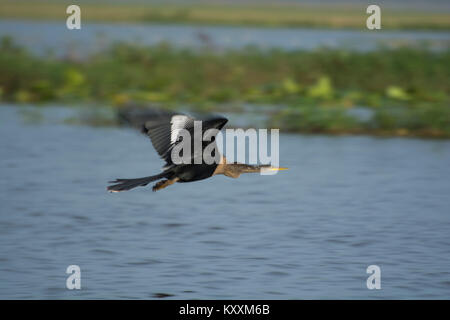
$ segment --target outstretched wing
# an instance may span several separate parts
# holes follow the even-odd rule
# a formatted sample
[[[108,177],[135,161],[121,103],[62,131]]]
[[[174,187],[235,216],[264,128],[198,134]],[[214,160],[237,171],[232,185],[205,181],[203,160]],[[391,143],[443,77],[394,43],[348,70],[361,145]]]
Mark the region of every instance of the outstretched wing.
[[[210,117],[203,120],[197,120],[190,116],[181,113],[161,112],[152,117],[152,118],[144,123],[142,131],[149,136],[155,149],[161,157],[166,161],[167,165],[172,165],[171,152],[174,146],[178,143],[180,143],[180,131],[184,129],[190,132],[192,140],[194,136],[194,121],[202,121],[202,136],[205,131],[212,128],[219,130],[225,125],[228,120],[222,117]]]
[[[183,114],[161,112],[144,123],[142,130],[142,132],[149,136],[154,147],[162,159],[163,159],[169,164],[171,164],[171,151],[177,140],[179,132],[183,128],[187,129],[193,126],[194,122],[193,118]]]

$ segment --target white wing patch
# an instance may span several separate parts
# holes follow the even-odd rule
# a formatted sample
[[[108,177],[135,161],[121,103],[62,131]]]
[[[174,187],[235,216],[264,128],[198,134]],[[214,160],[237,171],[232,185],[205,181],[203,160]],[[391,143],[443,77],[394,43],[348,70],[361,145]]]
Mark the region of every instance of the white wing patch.
[[[179,134],[181,130],[186,128],[191,118],[185,115],[173,115],[171,119],[171,143],[173,144],[177,141]]]

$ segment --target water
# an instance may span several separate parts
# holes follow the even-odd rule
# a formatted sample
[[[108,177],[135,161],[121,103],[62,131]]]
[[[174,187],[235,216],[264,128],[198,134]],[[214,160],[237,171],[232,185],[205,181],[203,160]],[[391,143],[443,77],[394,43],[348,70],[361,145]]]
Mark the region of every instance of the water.
[[[100,51],[118,41],[132,44],[153,45],[164,41],[175,46],[197,48],[205,46],[210,46],[217,49],[231,48],[236,49],[251,45],[266,49],[277,48],[289,50],[300,49],[315,49],[320,47],[339,48],[346,48],[354,50],[371,50],[381,46],[393,47],[404,46],[413,46],[435,50],[449,49],[450,43],[450,32],[400,31],[337,30],[298,28],[267,28],[220,26],[203,26],[159,24],[141,24],[125,23],[121,24],[105,23],[83,23],[81,30],[68,30],[64,21],[34,21],[3,19],[0,23],[0,36],[12,36],[17,43],[41,54],[51,51],[60,56],[71,56],[80,57]]]
[[[220,176],[194,183],[176,184],[154,194],[149,186],[118,194],[106,193],[106,182],[117,177],[137,177],[158,173],[162,164],[146,137],[131,129],[66,125],[59,120],[65,109],[43,109],[43,116],[34,121],[22,116],[22,108],[2,106],[0,110],[0,244],[0,298],[46,298],[58,299],[101,298],[156,298],[162,293],[178,299],[247,298],[274,299],[347,298],[369,299],[390,298],[450,298],[450,141],[393,138],[313,136],[281,134],[280,156],[282,165],[291,168],[274,176],[245,175],[236,180]],[[66,268],[71,264],[80,265],[82,290],[65,290]],[[382,290],[368,290],[366,268],[373,264],[381,266]]]

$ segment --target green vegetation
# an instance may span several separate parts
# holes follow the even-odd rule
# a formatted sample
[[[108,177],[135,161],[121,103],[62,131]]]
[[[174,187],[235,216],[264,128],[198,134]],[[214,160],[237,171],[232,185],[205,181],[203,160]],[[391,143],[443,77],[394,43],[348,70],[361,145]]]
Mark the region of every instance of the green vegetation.
[[[105,51],[83,60],[60,59],[34,55],[4,39],[0,45],[0,100],[18,103],[59,102],[98,102],[119,107],[130,101],[158,103],[169,108],[185,106],[200,110],[216,110],[220,106],[234,104],[275,105],[279,107],[269,112],[271,125],[287,130],[307,132],[342,133],[366,133],[450,137],[450,52],[432,52],[414,49],[381,49],[371,52],[350,52],[339,50],[324,49],[312,51],[298,51],[262,50],[255,48],[221,52],[206,49],[202,50],[177,49],[164,44],[151,47],[144,47],[118,44]],[[358,117],[351,111],[359,106],[366,106],[373,116],[367,119]]]
[[[223,2],[213,3],[180,3],[155,3],[103,2],[99,3],[89,2],[78,2],[82,9],[82,21],[133,22],[153,23],[157,22],[236,25],[308,27],[349,28],[365,29],[366,13],[366,6],[354,4],[334,5],[321,5],[286,3],[264,3],[240,2],[227,3]],[[450,29],[450,14],[446,12],[415,11],[405,8],[396,10],[388,7],[383,9],[382,19],[383,29],[439,29],[446,30]],[[21,0],[0,0],[0,17],[9,18],[42,19],[51,19],[64,20],[67,16],[64,11],[72,2],[63,0],[53,1],[45,0],[41,1]]]

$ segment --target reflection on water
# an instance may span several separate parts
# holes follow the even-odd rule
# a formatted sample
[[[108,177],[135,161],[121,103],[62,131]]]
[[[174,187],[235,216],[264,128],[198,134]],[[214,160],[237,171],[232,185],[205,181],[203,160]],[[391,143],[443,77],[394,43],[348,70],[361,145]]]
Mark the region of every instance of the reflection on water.
[[[272,176],[247,175],[235,180],[223,176],[187,184],[179,184],[153,194],[150,188],[140,188],[126,193],[110,194],[105,191],[106,181],[119,177],[137,177],[157,173],[162,165],[148,140],[132,129],[116,128],[98,128],[67,125],[53,119],[25,123],[17,108],[2,106],[0,110],[0,204],[0,298],[291,298],[450,298],[450,197],[450,141],[391,138],[281,135],[280,161],[291,170]],[[82,291],[65,290],[66,269],[71,263],[81,266]],[[372,264],[380,265],[382,274],[382,291],[366,289],[366,267]]]
[[[120,41],[132,44],[150,45],[165,42],[178,46],[195,48],[201,46],[207,46],[219,49],[224,48],[240,48],[251,45],[263,48],[278,48],[290,50],[297,49],[314,49],[319,47],[340,48],[348,48],[358,50],[369,50],[374,49],[381,45],[390,47],[407,46],[417,46],[422,48],[439,49],[448,49],[450,42],[450,32],[399,31],[337,30],[297,28],[265,28],[221,26],[202,26],[159,24],[132,24],[84,23],[81,30],[74,31],[66,29],[64,21],[56,22],[30,21],[3,19],[0,23],[0,36],[11,36],[20,44],[40,53],[46,52],[50,49],[60,55],[69,55],[81,56],[101,50],[115,42]]]

